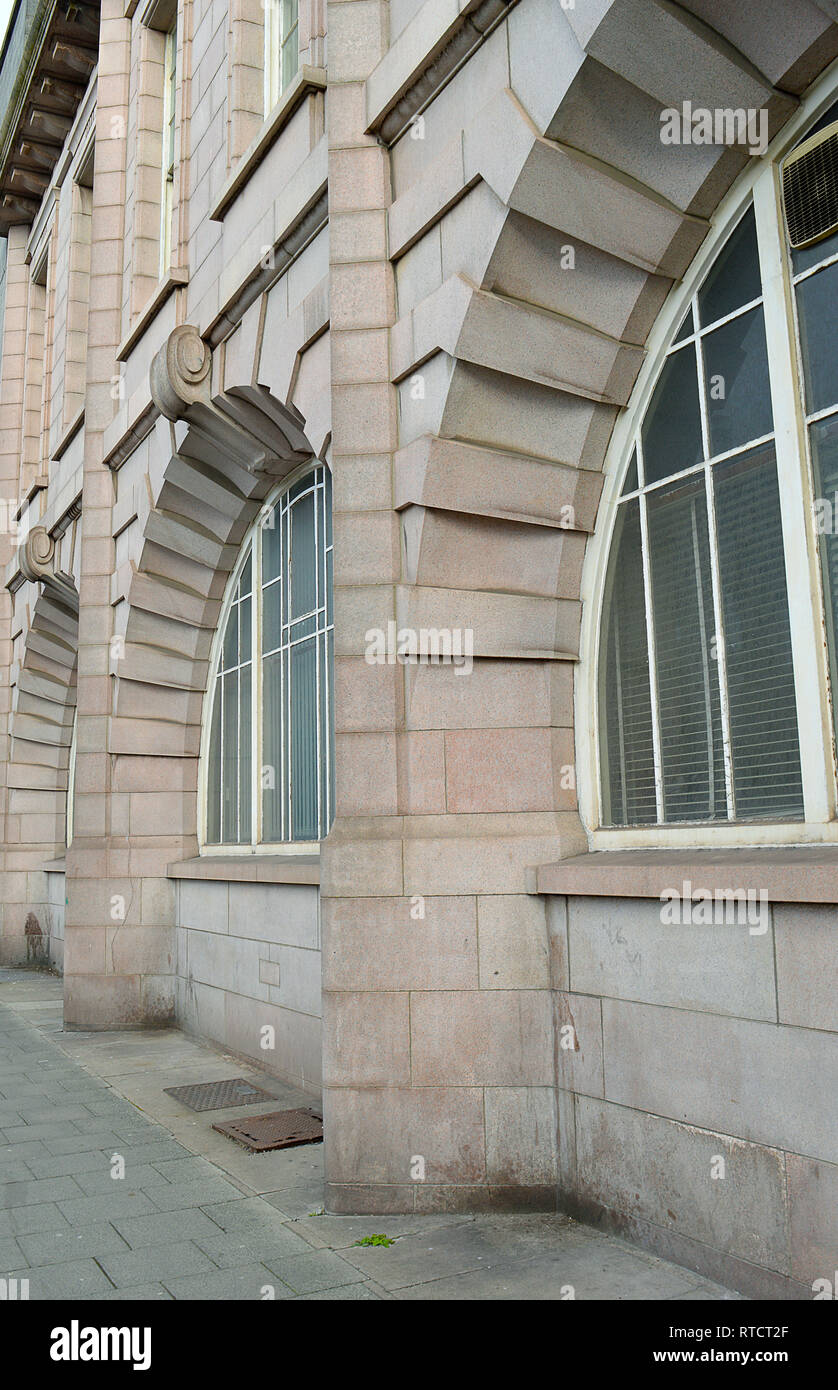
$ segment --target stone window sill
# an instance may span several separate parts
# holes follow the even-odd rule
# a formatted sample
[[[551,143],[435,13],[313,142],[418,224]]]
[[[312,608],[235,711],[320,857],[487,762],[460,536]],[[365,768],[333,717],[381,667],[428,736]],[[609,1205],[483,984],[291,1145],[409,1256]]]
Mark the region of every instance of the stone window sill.
[[[304,66],[299,70],[283,93],[258,134],[244,153],[224,183],[216,204],[209,214],[209,220],[222,222],[228,210],[298,108],[310,93],[325,90],[328,81],[325,68]]]
[[[566,896],[598,896],[658,899],[663,891],[679,890],[686,881],[696,890],[765,892],[768,901],[795,903],[838,903],[838,845],[756,849],[742,848],[727,850],[630,850],[598,851],[530,869],[528,889],[533,893]]]
[[[66,862],[64,857],[45,862],[41,867],[41,871],[47,873],[65,873],[66,867]]]
[[[254,855],[245,856],[208,855],[170,864],[167,871],[169,878],[214,881],[231,881],[319,885],[320,873],[319,855],[314,854],[294,856],[288,855]]]

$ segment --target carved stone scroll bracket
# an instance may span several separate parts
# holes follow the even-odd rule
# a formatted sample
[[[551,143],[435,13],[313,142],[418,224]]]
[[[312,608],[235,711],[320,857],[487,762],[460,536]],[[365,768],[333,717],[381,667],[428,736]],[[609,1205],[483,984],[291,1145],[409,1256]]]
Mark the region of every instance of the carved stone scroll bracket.
[[[200,436],[205,436],[218,451],[252,473],[266,473],[280,476],[313,454],[304,431],[304,422],[298,411],[279,402],[262,387],[236,387],[220,390],[213,387],[213,352],[194,326],[182,325],[174,329],[153,360],[150,371],[150,388],[153,401],[164,417],[172,421],[183,420]]]
[[[37,526],[30,529],[19,550],[19,569],[25,579],[34,583],[41,583],[50,594],[76,613],[79,608],[79,595],[72,577],[55,569],[56,548],[54,539],[44,527]]]
[[[211,351],[194,326],[185,324],[175,328],[153,359],[150,370],[150,388],[153,401],[165,418],[175,421],[184,416],[190,407],[199,403],[209,404],[210,396],[212,357]]]

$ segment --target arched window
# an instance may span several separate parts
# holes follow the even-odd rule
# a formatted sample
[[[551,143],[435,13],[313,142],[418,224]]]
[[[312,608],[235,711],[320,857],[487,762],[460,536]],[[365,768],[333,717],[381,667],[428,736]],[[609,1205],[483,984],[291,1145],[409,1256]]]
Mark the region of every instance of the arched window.
[[[327,834],[333,815],[332,661],[333,657],[331,477],[327,467],[319,463],[263,508],[242,549],[242,555],[229,586],[218,635],[208,699],[209,714],[205,739],[204,843],[206,847],[318,842]]]
[[[820,232],[801,249],[793,249],[780,194],[788,147],[752,179],[752,194],[725,218],[724,236],[672,300],[679,308],[667,341],[659,343],[657,375],[637,384],[640,403],[618,443],[624,461],[612,504],[610,546],[601,587],[595,697],[599,763],[599,826],[610,827],[675,826],[688,823],[823,824],[835,818],[836,794],[833,721],[838,617],[838,235],[822,217]],[[838,150],[838,109],[832,108],[814,129],[833,131]]]

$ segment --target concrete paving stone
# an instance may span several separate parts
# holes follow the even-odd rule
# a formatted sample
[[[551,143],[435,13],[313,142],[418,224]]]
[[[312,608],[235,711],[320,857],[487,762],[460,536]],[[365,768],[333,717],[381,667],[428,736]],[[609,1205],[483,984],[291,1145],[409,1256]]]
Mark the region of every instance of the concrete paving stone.
[[[263,1199],[292,1221],[311,1216],[312,1212],[322,1209],[324,1200],[323,1184],[321,1180],[312,1183],[296,1185],[277,1193],[263,1194]]]
[[[80,1195],[80,1189],[71,1176],[8,1183],[0,1191],[0,1201],[5,1208],[71,1199]]]
[[[125,1157],[126,1163],[130,1162],[146,1164],[152,1164],[159,1160],[178,1159],[189,1157],[181,1146],[170,1140],[150,1143],[132,1143],[124,1142],[118,1147],[118,1151]]]
[[[304,1235],[316,1235],[323,1244],[335,1249],[344,1249],[353,1246],[356,1241],[368,1235],[382,1232],[394,1238],[412,1234],[420,1235],[450,1227],[473,1224],[476,1218],[471,1214],[407,1215],[393,1216],[338,1216],[324,1215],[294,1221],[293,1229]]]
[[[108,1150],[98,1170],[75,1174],[76,1180],[82,1190],[89,1196],[121,1190],[136,1192],[158,1187],[165,1188],[171,1186],[149,1165],[126,1163],[124,1179],[115,1178],[111,1176],[110,1160],[113,1153],[119,1150]]]
[[[71,1262],[10,1271],[12,1275],[29,1278],[29,1298],[34,1301],[57,1300],[72,1300],[88,1297],[95,1297],[112,1289],[113,1285],[96,1262],[90,1258]]]
[[[317,1250],[308,1254],[298,1255],[291,1259],[263,1260],[268,1268],[297,1294],[312,1293],[364,1281],[364,1275],[339,1255],[329,1250]]]
[[[106,1130],[88,1134],[66,1134],[60,1138],[48,1138],[44,1140],[44,1148],[50,1153],[57,1156],[61,1155],[86,1152],[98,1149],[113,1151],[117,1141],[116,1133]]]
[[[60,1203],[60,1210],[71,1225],[85,1225],[100,1220],[110,1220],[154,1213],[156,1209],[145,1192],[133,1192],[129,1190],[116,1193],[104,1193],[93,1196],[80,1196]]]
[[[0,1241],[0,1277],[2,1277],[5,1271],[19,1266],[28,1262],[17,1240],[10,1236],[1,1236]]]
[[[285,1300],[293,1297],[291,1291],[279,1281],[261,1264],[251,1264],[246,1267],[220,1270],[205,1275],[181,1278],[165,1278],[165,1285],[175,1299],[199,1301],[211,1300],[232,1301]]]
[[[0,1108],[0,1133],[5,1129],[13,1129],[21,1127],[23,1123],[18,1111],[10,1107]]]
[[[202,1209],[221,1229],[224,1233],[238,1237],[263,1237],[288,1230],[278,1212],[269,1209],[260,1197],[248,1197],[235,1201],[208,1205]],[[301,1233],[296,1237],[300,1245],[300,1253],[309,1248]]]
[[[300,1295],[296,1301],[381,1301],[383,1295],[366,1283],[361,1283]]]
[[[90,1123],[91,1111],[82,1105],[54,1106],[50,1107],[42,1105],[35,1106],[23,1105],[20,1109],[20,1113],[26,1125],[52,1125],[56,1126],[77,1120]]]
[[[207,1273],[218,1273],[218,1269],[202,1251],[190,1241],[181,1241],[162,1245],[149,1246],[119,1254],[105,1255],[100,1258],[100,1265],[114,1286],[120,1287],[155,1282],[166,1282],[170,1279]]]
[[[95,1171],[109,1171],[111,1155],[114,1151],[97,1149],[91,1151],[59,1156],[49,1155],[39,1159],[32,1158],[28,1161],[33,1175],[37,1178],[44,1178],[64,1176],[76,1176]]]
[[[234,1200],[242,1196],[238,1189],[221,1176],[190,1182],[169,1183],[164,1180],[148,1185],[145,1190],[159,1211],[171,1211],[183,1208],[202,1207]]]
[[[167,1181],[175,1184],[210,1178],[218,1174],[217,1166],[204,1160],[190,1156],[185,1156],[178,1159],[167,1160],[153,1164],[154,1169]]]
[[[0,1190],[5,1183],[21,1180],[28,1180],[35,1176],[32,1167],[20,1160],[11,1160],[7,1162],[0,1161]],[[29,1164],[34,1164],[38,1160],[31,1158]],[[0,1197],[0,1207],[3,1201]]]
[[[419,1236],[409,1235],[399,1238],[392,1247],[351,1247],[344,1250],[344,1256],[364,1274],[387,1289],[393,1290],[423,1282],[514,1263],[484,1239],[479,1229],[472,1227],[464,1230],[456,1227],[443,1229]],[[371,1233],[391,1235],[386,1218],[379,1218]]]
[[[55,1203],[46,1203],[41,1206],[17,1207],[8,1210],[0,1209],[0,1236],[25,1234],[46,1231],[57,1231],[69,1229],[69,1224]]]
[[[16,1145],[6,1145],[0,1152],[4,1158],[11,1159],[28,1163],[30,1158],[43,1156],[43,1141],[20,1142]]]
[[[199,1209],[195,1208],[123,1218],[119,1217],[113,1218],[113,1224],[132,1249],[161,1244],[174,1240],[191,1240],[203,1237],[210,1240],[221,1235],[218,1225]]]
[[[522,1261],[499,1262],[487,1268],[469,1271],[461,1276],[426,1280],[420,1278],[408,1286],[395,1287],[388,1280],[380,1279],[388,1287],[393,1287],[396,1298],[403,1300],[561,1301],[568,1298],[572,1288],[574,1300],[645,1301],[665,1300],[693,1289],[688,1279],[663,1262],[649,1263],[640,1260],[610,1241]]]
[[[172,1301],[172,1296],[162,1284],[156,1283],[149,1283],[142,1285],[130,1285],[124,1288],[114,1289],[107,1293],[102,1293],[96,1296],[101,1301],[135,1301],[139,1302],[156,1301]]]
[[[23,1122],[18,1125],[4,1128],[2,1137],[4,1145],[14,1145],[22,1143],[31,1143],[43,1141],[50,1139],[57,1139],[68,1134],[68,1125],[59,1123],[28,1124]]]
[[[196,1237],[196,1243],[219,1268],[232,1268],[255,1260],[266,1264],[301,1256],[311,1252],[311,1247],[283,1226],[260,1233],[222,1235],[218,1237]]]
[[[718,1285],[702,1285],[693,1290],[674,1295],[671,1301],[746,1301],[742,1295]]]
[[[93,1096],[92,1090],[87,1089],[70,1094],[57,1085],[44,1081],[23,1086],[14,1086],[5,1098],[14,1103],[15,1107],[20,1110],[24,1107],[30,1110],[34,1107],[43,1108],[44,1104],[54,1103],[62,1109],[69,1105],[86,1105],[87,1099]]]
[[[85,1257],[93,1258],[103,1254],[124,1252],[130,1247],[118,1234],[112,1225],[106,1222],[102,1222],[83,1227],[70,1227],[65,1231],[23,1235],[17,1238],[27,1262],[35,1266],[56,1264]]]

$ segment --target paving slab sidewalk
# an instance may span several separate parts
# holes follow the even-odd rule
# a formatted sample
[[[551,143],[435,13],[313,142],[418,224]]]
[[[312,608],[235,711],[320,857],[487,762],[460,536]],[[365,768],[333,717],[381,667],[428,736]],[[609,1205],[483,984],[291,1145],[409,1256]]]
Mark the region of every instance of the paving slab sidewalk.
[[[163,1092],[166,1087],[241,1075],[276,1097],[277,1109],[309,1105],[312,1098],[250,1065],[172,1029],[139,1032],[63,1033],[61,980],[37,971],[0,970],[0,1276],[28,1279],[30,1299],[90,1300],[149,1299],[553,1300],[571,1297],[589,1300],[737,1300],[742,1296],[609,1236],[554,1214],[339,1217],[323,1214],[322,1145],[253,1156],[212,1129],[213,1123],[245,1113],[239,1108],[196,1114]],[[357,1246],[358,1239],[382,1232],[395,1242],[387,1248]]]

